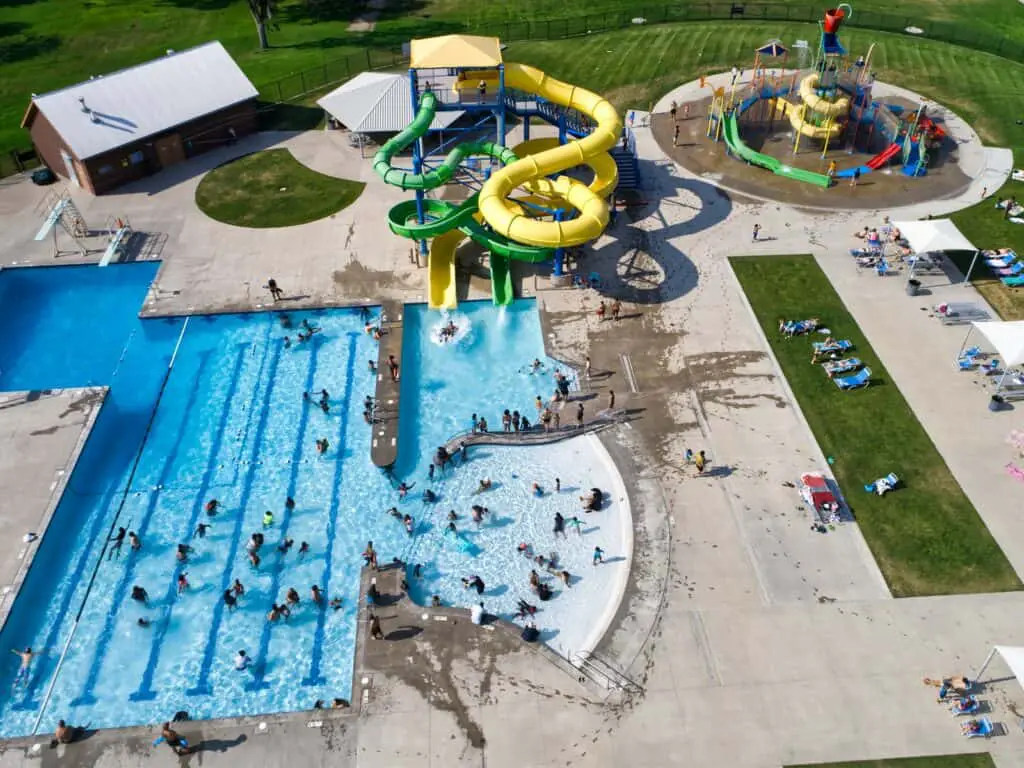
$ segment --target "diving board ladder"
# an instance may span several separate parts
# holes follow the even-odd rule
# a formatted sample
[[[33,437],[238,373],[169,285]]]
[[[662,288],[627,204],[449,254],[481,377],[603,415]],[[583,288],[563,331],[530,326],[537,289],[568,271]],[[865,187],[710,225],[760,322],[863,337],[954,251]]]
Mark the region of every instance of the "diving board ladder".
[[[126,221],[119,221],[117,229],[111,234],[109,243],[98,265],[100,267],[108,266],[110,263],[124,247],[132,231],[130,226]]]
[[[36,208],[34,213],[43,217],[43,223],[34,238],[35,241],[42,241],[52,234],[54,255],[55,259],[66,253],[77,253],[82,256],[87,256],[88,250],[82,240],[89,236],[89,230],[84,218],[65,187],[61,192],[52,191],[47,194]],[[58,239],[58,229],[62,230],[71,238],[75,245],[75,251],[61,251]]]

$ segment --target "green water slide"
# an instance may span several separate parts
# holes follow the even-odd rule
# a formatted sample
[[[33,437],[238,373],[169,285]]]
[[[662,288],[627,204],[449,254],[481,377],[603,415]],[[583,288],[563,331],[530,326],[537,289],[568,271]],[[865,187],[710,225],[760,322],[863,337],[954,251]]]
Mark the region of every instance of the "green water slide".
[[[419,223],[416,200],[404,201],[392,207],[388,214],[388,223],[391,230],[400,236],[416,240],[434,239],[456,228],[491,252],[490,261],[493,300],[496,305],[507,305],[514,299],[509,260],[514,259],[535,263],[551,259],[551,249],[517,243],[493,231],[481,222],[477,207],[478,193],[458,204],[440,200],[426,199],[422,201],[425,222]],[[450,182],[461,164],[471,156],[484,156],[495,158],[505,166],[519,159],[511,149],[492,142],[469,142],[459,145],[447,154],[440,166],[425,173],[417,174],[391,166],[393,159],[428,131],[436,112],[436,96],[430,91],[421,96],[419,109],[412,123],[378,150],[373,159],[374,171],[387,183],[405,190],[424,191],[435,189]]]
[[[470,156],[489,156],[504,164],[515,162],[518,158],[511,149],[492,142],[467,142],[456,146],[445,158],[440,166],[425,173],[417,174],[393,167],[391,163],[394,157],[427,133],[435,117],[437,100],[435,94],[429,91],[421,96],[419,108],[413,121],[402,131],[382,146],[374,155],[373,166],[376,173],[387,183],[405,190],[432,190],[450,182],[458,168]]]
[[[786,165],[776,158],[756,151],[749,147],[740,137],[738,119],[734,111],[727,116],[723,125],[723,133],[727,146],[732,152],[745,161],[769,170],[778,175],[825,188],[831,186],[831,179],[826,175]]]

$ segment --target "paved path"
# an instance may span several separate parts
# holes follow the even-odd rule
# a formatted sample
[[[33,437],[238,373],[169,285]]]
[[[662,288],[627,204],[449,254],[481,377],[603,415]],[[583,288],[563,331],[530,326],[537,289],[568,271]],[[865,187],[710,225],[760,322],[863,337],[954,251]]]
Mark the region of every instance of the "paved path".
[[[188,731],[204,744],[203,765],[481,766],[716,766],[772,768],[780,764],[992,749],[1001,767],[1024,765],[1024,737],[1008,707],[1024,697],[1015,681],[995,682],[984,693],[1008,734],[990,742],[967,741],[922,678],[972,670],[995,642],[1017,642],[1024,593],[892,600],[854,524],[824,536],[813,533],[789,483],[803,470],[824,468],[823,460],[783,383],[725,261],[731,253],[815,253],[1018,570],[1022,556],[1014,510],[1020,508],[1020,488],[1006,485],[990,457],[1006,451],[999,416],[985,413],[982,392],[948,365],[956,335],[919,311],[924,301],[903,296],[899,282],[858,276],[842,254],[850,231],[884,213],[819,215],[739,200],[667,163],[645,129],[637,129],[650,207],[623,216],[592,250],[592,263],[627,309],[622,322],[599,322],[593,313],[599,297],[589,290],[542,290],[545,333],[552,354],[577,361],[589,354],[598,373],[589,386],[601,399],[613,388],[640,418],[601,437],[623,469],[635,515],[639,561],[619,615],[602,649],[621,662],[646,692],[608,706],[556,668],[537,664],[533,654],[439,656],[428,685],[411,685],[404,673],[373,674],[371,694],[359,718],[296,715],[268,719],[270,739],[247,720],[200,725]],[[390,189],[330,222],[259,237],[195,220],[187,202],[191,180],[159,194],[163,219],[181,227],[153,300],[155,310],[207,306],[251,306],[260,298],[244,285],[263,284],[270,271],[286,289],[310,293],[312,301],[415,297],[423,292],[423,271],[407,264],[407,243],[380,237]],[[151,749],[152,733],[142,729],[98,736],[68,750],[63,765],[177,764],[169,752]],[[961,197],[898,213],[910,217],[952,210],[979,198],[982,185],[994,193],[1005,155],[974,146],[971,189]],[[299,158],[315,167],[366,175],[368,167],[336,155],[338,136],[313,134],[287,141]],[[713,470],[700,478],[680,462],[685,447],[708,450]],[[0,767],[29,764],[23,751],[0,752]],[[353,233],[343,252],[359,254],[344,268],[337,267],[337,244]],[[755,220],[774,241],[752,245],[747,237]],[[936,297],[970,295],[973,290],[936,288]],[[142,198],[128,196],[123,203],[152,211]],[[1009,673],[996,665],[993,679]]]
[[[4,621],[41,541],[25,542],[23,537],[28,533],[42,534],[46,530],[102,404],[105,391],[98,389],[68,390],[0,394],[0,486],[3,500],[0,526],[0,626]]]

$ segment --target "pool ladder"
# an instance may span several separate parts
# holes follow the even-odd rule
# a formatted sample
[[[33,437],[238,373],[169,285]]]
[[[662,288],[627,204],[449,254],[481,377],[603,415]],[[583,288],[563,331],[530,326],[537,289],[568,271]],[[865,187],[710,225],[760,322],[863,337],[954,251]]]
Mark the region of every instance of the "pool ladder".
[[[612,663],[594,652],[584,652],[575,653],[571,660],[572,665],[592,682],[609,690],[635,695],[640,695],[644,693],[644,688]]]

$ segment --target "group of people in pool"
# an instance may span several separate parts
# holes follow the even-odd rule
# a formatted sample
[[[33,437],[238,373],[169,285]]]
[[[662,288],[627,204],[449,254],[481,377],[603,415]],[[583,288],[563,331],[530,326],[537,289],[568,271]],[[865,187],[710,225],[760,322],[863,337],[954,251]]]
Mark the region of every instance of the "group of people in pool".
[[[286,590],[284,599],[279,605],[275,599],[265,617],[268,622],[275,623],[282,619],[287,621],[301,603],[299,593],[293,586]],[[178,544],[175,551],[178,568],[176,579],[177,596],[181,596],[191,588],[187,572],[182,569],[196,550],[189,544]],[[250,536],[245,545],[246,555],[253,569],[259,569],[262,562],[260,553],[266,542],[264,531],[256,531]],[[328,598],[317,583],[310,586],[309,599],[316,608],[323,609],[328,607],[338,611],[344,605],[341,598]],[[221,600],[229,612],[236,610],[246,590],[240,579],[235,578],[231,586],[222,593]],[[295,547],[295,540],[282,534],[276,548],[279,558],[284,559]],[[130,595],[131,599],[144,605],[149,605],[149,594],[143,586],[137,584],[132,586]],[[205,509],[208,518],[215,518],[221,509],[220,501],[214,498],[206,502]],[[207,530],[213,525],[205,521],[197,524],[193,534],[193,540],[205,538]],[[248,669],[253,662],[242,649],[236,659],[236,669]],[[275,522],[274,514],[268,509],[262,516],[262,530],[273,529]],[[309,542],[301,541],[297,548],[297,559],[301,562],[311,553]],[[286,497],[285,510],[290,513],[295,507],[294,498]],[[122,527],[112,539],[117,547],[125,535]],[[138,626],[149,627],[153,621],[147,617],[141,617],[137,621]],[[242,666],[238,664],[239,658],[243,660]],[[142,546],[135,546],[133,541],[133,550]]]
[[[298,343],[304,343],[310,341],[315,334],[322,332],[322,328],[314,325],[307,319],[303,319],[300,324],[299,330],[297,335]],[[291,329],[293,326],[289,315],[282,313],[280,316],[280,322],[283,329]],[[289,335],[285,335],[283,339],[284,347],[289,348],[293,345]]]
[[[546,431],[561,428],[561,411],[570,400],[570,379],[556,367],[553,372],[557,388],[547,402],[539,395],[535,398],[536,422],[531,422],[529,418],[518,410],[503,409],[501,418],[502,432],[507,433],[528,432],[540,426]],[[471,417],[471,434],[486,433],[490,430],[486,418],[473,413]],[[538,358],[527,369],[530,374],[539,373],[544,370],[544,365]],[[578,402],[576,412],[577,427],[583,427],[584,405]]]

